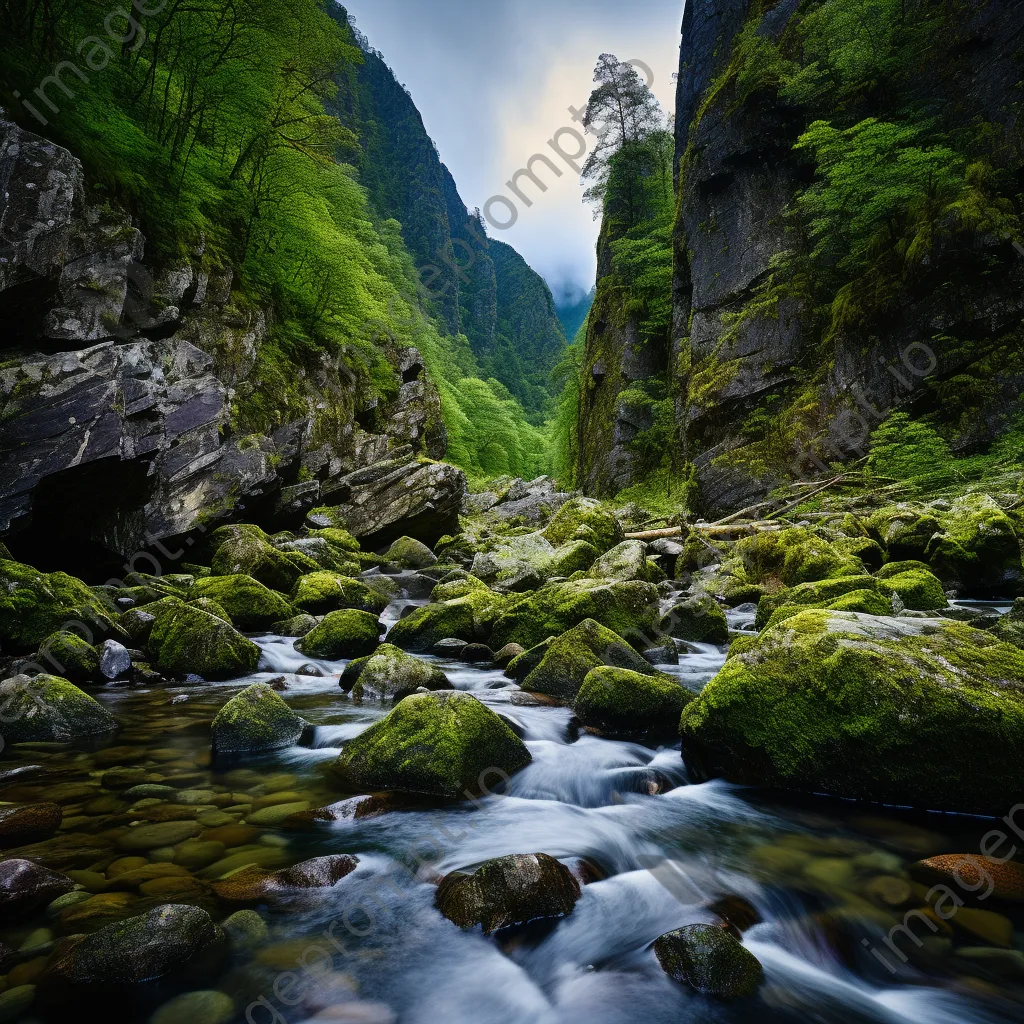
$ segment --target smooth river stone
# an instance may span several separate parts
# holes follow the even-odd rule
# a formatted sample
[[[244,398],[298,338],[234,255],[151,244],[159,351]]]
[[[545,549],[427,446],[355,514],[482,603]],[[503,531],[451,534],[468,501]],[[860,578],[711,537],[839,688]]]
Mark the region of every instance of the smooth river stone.
[[[201,839],[192,839],[179,844],[176,848],[174,863],[190,870],[194,870],[208,866],[224,856],[226,848],[223,843],[214,841],[205,841]]]
[[[191,992],[176,997],[160,1007],[150,1018],[150,1024],[223,1024],[234,1016],[234,1004],[231,998],[222,992],[212,990]]]
[[[10,1021],[14,1021],[25,1014],[31,1007],[35,997],[36,985],[23,985],[10,988],[0,994],[0,1024],[5,1024]]]
[[[134,786],[126,791],[123,795],[128,798],[134,800],[141,800],[147,798],[166,798],[177,792],[173,787],[162,784],[150,784],[145,784]]]
[[[211,790],[193,789],[178,790],[175,797],[175,802],[188,805],[209,805],[214,804],[218,794]]]
[[[213,811],[209,811],[198,814],[196,820],[205,828],[217,828],[234,824],[237,820],[236,815],[231,814],[218,810]]]
[[[252,804],[253,811],[257,811],[263,808],[282,804],[300,802],[304,800],[305,794],[294,791],[286,791],[282,792],[277,792],[255,798]]]
[[[62,928],[75,932],[81,932],[125,916],[129,907],[137,898],[130,892],[109,892],[95,895],[88,900],[62,911],[59,920]]]
[[[138,868],[144,867],[149,861],[144,857],[137,857],[122,857],[112,862],[107,868],[105,873],[110,880],[125,872]]]
[[[246,867],[253,866],[271,869],[284,866],[290,859],[285,851],[265,846],[254,846],[241,849],[230,856],[209,866],[199,872],[201,877],[211,879],[221,879],[230,874]]]
[[[289,815],[307,810],[313,805],[308,801],[279,804],[256,811],[248,815],[246,820],[248,824],[266,827],[273,827],[281,824]]]
[[[188,839],[198,836],[202,829],[196,821],[170,821],[150,825],[138,826],[119,836],[116,842],[118,849],[129,852],[146,851],[167,846],[173,846]]]

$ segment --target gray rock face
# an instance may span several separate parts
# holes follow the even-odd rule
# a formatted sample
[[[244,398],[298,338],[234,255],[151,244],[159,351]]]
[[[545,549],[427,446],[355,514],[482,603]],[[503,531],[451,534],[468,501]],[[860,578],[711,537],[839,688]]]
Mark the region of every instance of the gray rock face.
[[[232,270],[212,264],[202,248],[166,266],[145,261],[145,240],[128,215],[112,204],[90,205],[82,168],[72,153],[0,119],[0,316],[9,328],[0,346],[11,350],[0,363],[0,534],[22,534],[21,556],[30,562],[54,530],[80,551],[97,547],[120,560],[165,539],[181,537],[212,520],[262,516],[285,527],[300,524],[307,510],[323,502],[321,483],[392,459],[396,444],[435,457],[443,457],[446,444],[437,391],[425,376],[420,354],[413,348],[385,352],[403,383],[397,398],[364,417],[352,399],[352,380],[330,362],[297,368],[307,409],[269,434],[238,420],[238,399],[262,389],[257,358],[268,332],[264,312],[232,305]],[[458,488],[457,470],[414,467],[419,471],[403,506],[444,517]],[[369,492],[361,481],[352,483],[355,505]],[[395,504],[400,495],[381,483],[385,503]]]

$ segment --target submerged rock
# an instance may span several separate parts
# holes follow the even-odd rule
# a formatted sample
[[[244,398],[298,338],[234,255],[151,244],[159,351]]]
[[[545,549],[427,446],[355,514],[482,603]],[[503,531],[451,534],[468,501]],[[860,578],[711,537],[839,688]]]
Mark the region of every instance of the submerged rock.
[[[927,885],[943,884],[951,888],[962,899],[982,900],[990,896],[1005,902],[1024,903],[1024,863],[1012,860],[1008,861],[976,854],[945,854],[919,861],[909,867],[909,873],[913,879]]]
[[[295,645],[296,650],[308,656],[329,659],[358,658],[372,654],[378,645],[384,628],[374,614],[356,610],[338,610],[330,613],[313,629],[302,637]]]
[[[352,693],[356,700],[369,699],[382,701],[399,700],[422,687],[428,690],[450,689],[451,683],[440,668],[406,653],[393,645],[386,643],[377,648],[373,655],[352,661],[345,669],[340,680],[341,689]]]
[[[177,605],[158,617],[151,631],[148,647],[156,667],[163,673],[180,678],[192,674],[211,680],[229,679],[256,671],[260,655],[259,647],[221,619],[202,610],[184,605]]]
[[[67,876],[25,859],[7,859],[0,862],[0,910],[5,920],[16,920],[27,916],[61,896],[72,891],[76,884]]]
[[[64,742],[95,738],[115,732],[119,726],[113,715],[91,697],[65,679],[48,675],[27,676],[19,675],[0,682],[0,708],[3,712],[3,736],[7,743],[35,741]]]
[[[674,742],[678,735],[679,719],[683,709],[695,696],[670,676],[642,674],[621,668],[602,666],[588,672],[572,706],[582,724],[610,738],[636,740],[642,742]]]
[[[655,941],[654,950],[658,960],[667,975],[701,993],[728,999],[748,996],[754,993],[764,980],[763,969],[756,957],[723,928],[705,924],[693,924],[665,934]]]
[[[273,872],[266,871],[258,867],[249,867],[213,884],[214,891],[220,900],[229,904],[244,904],[261,902],[276,893],[294,890],[330,888],[358,867],[358,858],[347,855],[329,855],[298,863],[289,868]]]
[[[465,930],[480,925],[487,936],[508,927],[525,925],[536,921],[562,918],[571,913],[581,894],[580,884],[568,867],[545,853],[529,855],[511,855],[488,861],[472,874],[452,872],[441,881],[435,896],[435,904],[444,916]]]
[[[310,727],[306,721],[293,712],[284,700],[267,683],[256,683],[243,690],[224,705],[214,718],[211,729],[213,755],[248,754],[276,750],[295,745]]]
[[[498,785],[503,776],[510,776],[533,760],[525,745],[500,717],[467,692],[445,691],[438,693],[410,695],[399,702],[386,717],[346,744],[335,766],[336,777],[350,791],[392,790],[451,798],[471,796]]]
[[[758,637],[737,641],[724,667],[684,711],[681,720],[684,757],[699,777],[721,773],[736,781],[933,809],[1000,814],[1015,802],[1024,755],[1024,653],[986,633],[949,620],[880,617],[811,609],[769,628]]]
[[[42,984],[80,988],[118,989],[157,980],[181,969],[200,955],[207,955],[223,936],[206,911],[192,906],[170,904],[155,908],[142,915],[117,921],[57,951],[51,959],[43,976]]]
[[[17,805],[0,806],[0,847],[9,847],[34,842],[52,835],[60,826],[62,818],[62,810],[58,803],[37,803]]]

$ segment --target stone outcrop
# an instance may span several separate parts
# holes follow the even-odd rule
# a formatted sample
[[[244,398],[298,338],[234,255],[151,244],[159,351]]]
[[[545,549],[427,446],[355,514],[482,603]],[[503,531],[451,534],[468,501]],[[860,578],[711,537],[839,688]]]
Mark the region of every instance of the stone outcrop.
[[[59,533],[81,569],[97,560],[115,564],[157,541],[178,538],[245,509],[248,521],[260,515],[282,526],[299,525],[305,513],[328,497],[322,484],[394,458],[396,449],[410,453],[402,464],[414,463],[417,452],[443,457],[446,442],[438,397],[414,348],[386,352],[401,385],[396,399],[359,409],[360,398],[344,370],[324,359],[296,368],[306,407],[285,411],[274,428],[245,416],[246,399],[262,390],[260,354],[270,338],[267,316],[232,292],[232,270],[218,265],[202,246],[170,265],[147,259],[145,239],[127,212],[92,195],[78,160],[66,150],[0,119],[0,312],[6,325],[0,385],[0,532],[24,561],[47,561],[46,534]],[[445,469],[423,469],[411,490],[432,492],[425,504],[461,500],[461,474]]]

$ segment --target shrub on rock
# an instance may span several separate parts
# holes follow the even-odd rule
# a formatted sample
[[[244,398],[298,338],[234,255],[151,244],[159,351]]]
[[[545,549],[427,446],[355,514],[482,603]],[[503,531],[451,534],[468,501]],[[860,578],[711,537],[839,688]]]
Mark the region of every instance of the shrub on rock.
[[[524,744],[500,717],[467,692],[447,691],[436,693],[411,695],[400,701],[386,717],[346,744],[334,768],[339,782],[352,792],[388,790],[456,799],[480,793],[486,787],[493,788],[501,778],[494,771],[510,776],[531,762],[531,755]]]
[[[440,668],[406,653],[394,645],[386,643],[381,645],[372,655],[354,660],[347,666],[340,679],[341,688],[352,693],[353,698],[359,700],[397,701],[423,687],[429,690],[449,689],[451,685],[447,677]]]
[[[188,594],[191,599],[208,599],[217,603],[228,615],[231,621],[240,629],[251,631],[266,629],[276,622],[287,619],[294,615],[295,611],[285,598],[250,576],[242,574],[212,576],[196,581]]]
[[[109,735],[118,729],[118,722],[107,709],[66,679],[44,674],[31,677],[20,675],[0,681],[0,706],[3,710],[3,736],[6,743],[33,742],[70,742]]]
[[[376,615],[363,611],[347,609],[329,613],[317,626],[302,637],[295,645],[295,649],[309,656],[332,660],[358,658],[371,654],[378,646],[383,628]]]
[[[698,778],[721,773],[734,781],[926,808],[973,813],[1002,813],[1014,802],[1024,762],[1024,653],[984,632],[950,620],[881,617],[823,610],[806,610],[743,643],[681,716],[684,757]]]
[[[292,711],[286,702],[267,683],[256,683],[246,688],[227,702],[216,715],[212,724],[212,748],[215,755],[249,754],[276,750],[296,745],[310,726],[306,721]]]
[[[695,696],[670,676],[645,674],[610,666],[601,666],[591,670],[586,676],[573,704],[574,711],[584,726],[591,728],[610,738],[633,740],[650,743],[674,742],[678,735],[680,715],[685,707]]]
[[[545,853],[528,855],[510,855],[488,861],[473,873],[451,872],[441,882],[435,894],[435,904],[445,917],[464,930],[480,926],[486,936],[505,928],[564,917],[571,913],[581,894],[580,884],[567,867]]]
[[[177,677],[195,674],[209,680],[229,679],[255,672],[261,654],[258,646],[221,619],[197,608],[182,604],[166,609],[153,626],[147,646],[156,667],[165,674]]]

